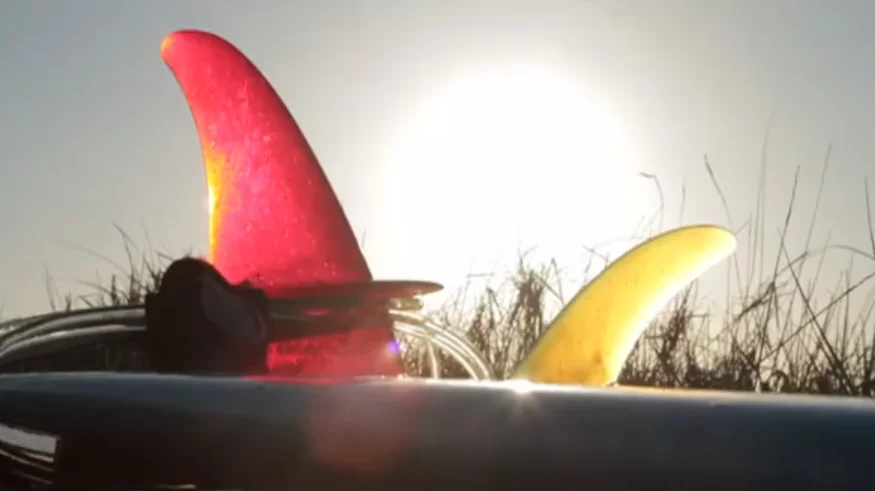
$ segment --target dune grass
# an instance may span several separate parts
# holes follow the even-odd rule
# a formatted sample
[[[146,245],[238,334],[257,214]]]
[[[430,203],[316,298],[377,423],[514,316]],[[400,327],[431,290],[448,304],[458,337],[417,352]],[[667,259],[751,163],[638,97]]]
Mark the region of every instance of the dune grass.
[[[787,230],[794,221],[799,168],[795,175],[782,223],[777,224],[778,250],[766,251],[765,158],[758,186],[758,199],[748,221],[738,228],[732,223],[729,207],[711,165],[705,160],[705,168],[725,209],[729,226],[738,232],[740,247],[748,251],[746,265],[736,256],[727,264],[727,311],[718,317],[700,305],[707,304],[696,283],[684,291],[650,326],[627,361],[619,380],[620,384],[772,392],[835,394],[870,396],[875,392],[875,333],[870,318],[875,307],[875,291],[870,285],[873,273],[859,274],[852,260],[825,296],[816,294],[826,255],[834,252],[865,259],[869,265],[875,257],[875,233],[869,222],[872,253],[844,244],[815,249],[811,241],[830,159],[825,159],[812,215],[806,221],[807,232],[802,254],[791,256],[786,247]],[[428,313],[437,321],[466,335],[487,357],[499,377],[507,376],[547,327],[557,304],[563,301],[560,269],[555,262],[535,263],[522,255],[511,273],[480,288],[464,288],[443,305]],[[104,284],[92,284],[93,294],[81,297],[58,294],[55,288],[49,288],[52,309],[63,310],[85,306],[137,304],[160,283],[162,270],[172,258],[159,254],[139,254],[127,235],[122,234],[128,259],[127,274],[113,276]],[[108,348],[93,349],[89,363],[111,370],[138,368],[140,358],[129,353],[110,353]],[[422,345],[402,340],[403,354],[410,373],[427,376],[426,350]],[[465,377],[461,367],[442,355],[443,377]],[[58,360],[45,368],[64,369],[86,363],[80,360]]]
[[[736,254],[727,265],[727,311],[718,316],[699,305],[713,303],[705,301],[695,283],[687,289],[649,326],[624,366],[619,383],[631,385],[771,392],[836,394],[871,396],[875,387],[875,333],[870,319],[875,307],[875,289],[870,285],[874,272],[860,272],[860,263],[870,264],[875,255],[875,234],[871,222],[867,224],[872,253],[847,245],[830,245],[817,249],[811,244],[829,164],[829,150],[822,169],[811,215],[804,224],[806,237],[801,254],[790,256],[786,242],[788,229],[794,223],[800,167],[790,185],[790,198],[777,229],[777,250],[766,251],[767,225],[765,182],[767,159],[762,160],[756,203],[748,221],[738,228],[732,222],[728,204],[708,159],[703,163],[732,228],[739,236],[739,249],[747,250],[747,265]],[[542,333],[554,313],[544,307],[557,301],[560,281],[557,264],[535,265],[522,258],[512,276],[476,294],[468,303],[456,298],[434,314],[445,324],[456,326],[489,356],[497,374],[506,376]],[[850,255],[851,261],[825,296],[816,294],[828,254]],[[426,374],[425,350],[411,345],[406,352],[410,368]],[[463,376],[459,367],[446,358],[444,376]],[[867,209],[870,218],[868,184],[865,189]]]

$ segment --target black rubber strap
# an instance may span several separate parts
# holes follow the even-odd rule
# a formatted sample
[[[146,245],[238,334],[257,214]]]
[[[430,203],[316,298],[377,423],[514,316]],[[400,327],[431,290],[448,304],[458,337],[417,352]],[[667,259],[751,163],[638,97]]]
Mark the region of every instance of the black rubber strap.
[[[193,258],[185,258],[173,262],[165,272],[157,292],[146,297],[146,319],[150,353],[154,369],[166,372],[261,372],[265,371],[267,299],[261,291],[248,286],[231,284],[209,263]]]

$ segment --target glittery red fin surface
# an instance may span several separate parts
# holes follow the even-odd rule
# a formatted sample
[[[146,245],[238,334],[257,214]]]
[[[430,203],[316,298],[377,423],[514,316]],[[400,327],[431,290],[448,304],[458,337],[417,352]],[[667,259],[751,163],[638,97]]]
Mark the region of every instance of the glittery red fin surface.
[[[284,296],[284,291],[312,285],[370,281],[371,274],[344,212],[323,170],[295,120],[272,86],[251,61],[229,42],[211,33],[193,30],[176,31],[165,38],[161,47],[162,57],[177,79],[192,112],[201,146],[207,178],[209,206],[209,259],[228,280],[235,283],[247,280],[272,296]],[[287,357],[296,372],[307,376],[310,372],[358,375],[362,373],[397,373],[401,368],[388,317],[386,322],[344,335],[328,336],[323,345],[330,351],[341,353],[349,362],[318,360],[312,357],[318,338],[306,343],[310,355],[305,362],[295,357],[295,343],[280,343],[269,350],[269,364],[279,371]]]
[[[371,276],[353,232],[324,172],[296,122],[272,86],[253,64],[230,43],[213,34],[197,31],[179,31],[168,36],[162,44],[162,56],[178,80],[193,114],[206,167],[210,207],[210,261],[232,282],[250,280],[270,292],[285,287],[328,282],[337,283],[368,280]]]

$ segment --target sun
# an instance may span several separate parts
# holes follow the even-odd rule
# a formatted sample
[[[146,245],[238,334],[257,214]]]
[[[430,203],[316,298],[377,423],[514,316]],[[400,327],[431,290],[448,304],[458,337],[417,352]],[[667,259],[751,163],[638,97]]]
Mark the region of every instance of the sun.
[[[630,232],[640,211],[635,194],[636,158],[620,123],[611,115],[610,106],[576,79],[548,66],[519,65],[478,70],[436,84],[416,107],[405,109],[387,140],[387,155],[379,177],[383,206],[382,219],[405,223],[406,241],[416,243],[418,260],[428,262],[436,274],[452,275],[488,260],[515,254],[522,248],[537,244],[553,256],[569,253],[578,254],[584,242],[609,240]]]

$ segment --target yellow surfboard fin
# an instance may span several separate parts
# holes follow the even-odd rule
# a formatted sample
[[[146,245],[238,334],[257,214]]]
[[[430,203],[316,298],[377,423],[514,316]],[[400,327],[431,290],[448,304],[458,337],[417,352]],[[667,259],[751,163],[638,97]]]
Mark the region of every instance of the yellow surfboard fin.
[[[684,288],[713,266],[733,253],[737,245],[734,235],[724,228],[710,225],[697,225],[675,229],[656,236],[635,247],[611,264],[589,283],[582,288],[562,310],[510,378],[545,383],[603,386],[616,381],[625,362],[636,342],[653,318]]]

